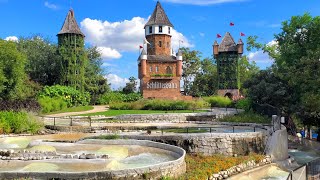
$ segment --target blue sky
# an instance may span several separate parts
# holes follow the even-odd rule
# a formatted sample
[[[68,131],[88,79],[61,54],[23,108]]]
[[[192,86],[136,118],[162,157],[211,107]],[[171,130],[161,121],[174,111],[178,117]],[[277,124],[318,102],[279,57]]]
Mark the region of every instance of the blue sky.
[[[56,35],[59,31],[71,5],[75,12],[76,18],[82,30],[86,35],[86,45],[95,45],[99,46],[103,54],[104,61],[104,66],[109,74],[106,76],[114,89],[124,85],[130,76],[137,77],[137,62],[139,45],[142,45],[144,34],[143,26],[153,11],[156,4],[156,0],[35,0],[0,0],[0,38],[5,39],[11,36],[19,37],[40,34],[57,42]],[[281,32],[281,22],[289,19],[294,15],[301,15],[306,12],[317,17],[320,13],[320,1],[316,0],[267,0],[160,0],[170,20],[175,27],[173,48],[177,49],[179,39],[184,41],[183,46],[202,52],[203,58],[211,56],[212,52],[212,45],[216,37],[217,33],[224,35],[226,31],[230,31],[236,41],[240,38],[240,31],[248,35],[259,35],[259,42],[268,43],[272,41],[275,34]],[[260,52],[245,52],[249,56],[251,61],[254,61],[263,69],[269,66],[272,62],[268,57]],[[234,27],[229,26],[230,21],[234,23]]]

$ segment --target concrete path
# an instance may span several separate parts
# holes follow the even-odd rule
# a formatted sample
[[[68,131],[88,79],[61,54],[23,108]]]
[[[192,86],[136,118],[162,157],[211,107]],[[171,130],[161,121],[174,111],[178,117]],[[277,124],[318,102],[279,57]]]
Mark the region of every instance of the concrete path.
[[[84,114],[94,113],[99,112],[103,112],[108,110],[110,108],[106,105],[102,105],[104,106],[94,106],[93,105],[94,109],[88,111],[76,112],[71,112],[56,114],[47,115],[44,117],[58,117],[73,116]]]

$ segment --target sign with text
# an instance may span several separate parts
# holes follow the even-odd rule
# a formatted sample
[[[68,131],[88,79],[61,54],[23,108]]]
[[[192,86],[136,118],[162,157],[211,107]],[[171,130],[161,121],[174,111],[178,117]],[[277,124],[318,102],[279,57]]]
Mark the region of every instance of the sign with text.
[[[170,83],[154,82],[148,82],[147,85],[147,89],[176,89],[178,88],[178,84],[176,83]]]

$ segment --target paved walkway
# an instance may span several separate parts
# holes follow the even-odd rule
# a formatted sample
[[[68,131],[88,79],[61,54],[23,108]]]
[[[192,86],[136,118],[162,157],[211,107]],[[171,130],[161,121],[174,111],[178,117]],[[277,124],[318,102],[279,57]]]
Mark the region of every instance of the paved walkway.
[[[93,105],[94,109],[88,111],[76,112],[71,112],[56,114],[47,115],[44,117],[58,117],[73,116],[84,114],[94,113],[99,112],[103,112],[108,110],[110,108],[106,105],[102,105],[104,106],[94,106]]]

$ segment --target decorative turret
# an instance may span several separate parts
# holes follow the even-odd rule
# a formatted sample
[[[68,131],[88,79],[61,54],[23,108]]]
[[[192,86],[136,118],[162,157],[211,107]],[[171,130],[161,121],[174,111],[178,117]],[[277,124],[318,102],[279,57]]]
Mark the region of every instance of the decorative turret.
[[[148,56],[149,55],[166,55],[171,56],[171,39],[173,26],[166,14],[159,1],[158,1],[152,15],[151,16],[148,22],[146,23],[145,28],[145,34],[146,38],[150,44],[147,45]]]
[[[81,31],[78,25],[74,15],[74,11],[71,9],[70,9],[66,18],[65,19],[64,23],[60,31],[57,35],[60,36],[58,35],[69,34],[75,34],[80,35],[84,37],[86,36],[81,32]]]
[[[140,90],[144,98],[151,99],[156,98],[171,99],[175,100],[180,99],[192,99],[192,96],[181,96],[180,87],[180,82],[182,75],[182,62],[183,58],[182,53],[180,49],[176,56],[175,55],[171,47],[171,35],[173,26],[166,14],[159,1],[158,1],[154,10],[150,18],[144,27],[145,31],[145,39],[144,44],[147,44],[147,49],[143,49],[139,57],[138,68],[139,77],[140,81]]]
[[[218,94],[222,96],[227,96],[233,99],[237,97],[239,97],[240,93],[239,92],[239,83],[240,85],[239,76],[238,61],[241,56],[243,53],[243,43],[241,39],[238,42],[238,44],[236,44],[233,38],[229,32],[227,32],[219,45],[217,41],[214,42],[213,47],[213,54],[215,58],[217,63],[218,75],[218,88],[219,86]]]
[[[61,57],[61,70],[60,72],[61,76],[60,83],[67,86],[71,86],[81,91],[85,90],[84,89],[84,76],[85,72],[84,65],[86,64],[87,58],[85,55],[84,44],[84,39],[85,35],[81,31],[74,16],[74,12],[71,8],[68,13],[66,18],[60,31],[57,35],[58,37],[58,51]]]

